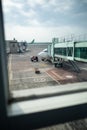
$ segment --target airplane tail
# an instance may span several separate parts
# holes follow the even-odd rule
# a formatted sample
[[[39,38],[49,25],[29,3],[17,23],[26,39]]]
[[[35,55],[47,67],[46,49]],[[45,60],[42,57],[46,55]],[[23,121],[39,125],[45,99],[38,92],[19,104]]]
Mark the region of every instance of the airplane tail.
[[[36,39],[33,39],[30,44],[34,44],[35,40]]]

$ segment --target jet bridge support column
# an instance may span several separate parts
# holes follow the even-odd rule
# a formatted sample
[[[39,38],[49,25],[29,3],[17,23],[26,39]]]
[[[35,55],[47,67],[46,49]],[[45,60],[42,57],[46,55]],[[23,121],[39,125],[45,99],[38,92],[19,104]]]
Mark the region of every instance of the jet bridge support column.
[[[53,38],[52,43],[51,52],[52,60],[53,64],[55,59],[54,58],[54,50],[55,42],[55,38]]]
[[[73,42],[73,59],[74,61],[74,57],[75,49],[75,42]]]

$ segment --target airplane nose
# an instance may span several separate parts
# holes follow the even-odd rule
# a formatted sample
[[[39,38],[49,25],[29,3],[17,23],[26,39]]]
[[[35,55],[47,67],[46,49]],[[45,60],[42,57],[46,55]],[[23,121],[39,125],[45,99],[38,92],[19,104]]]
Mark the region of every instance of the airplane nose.
[[[40,55],[38,56],[42,55],[42,52],[41,52],[37,54]]]

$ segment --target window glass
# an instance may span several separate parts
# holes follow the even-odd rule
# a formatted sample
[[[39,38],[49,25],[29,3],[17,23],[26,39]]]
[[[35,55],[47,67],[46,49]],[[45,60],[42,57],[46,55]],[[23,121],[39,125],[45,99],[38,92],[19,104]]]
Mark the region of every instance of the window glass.
[[[9,84],[10,88],[9,86],[10,91],[22,90],[26,90],[36,88],[52,86],[58,87],[61,84],[75,83],[81,81],[83,81],[82,82],[87,80],[86,76],[87,70],[87,34],[86,36],[87,28],[86,30],[87,23],[87,19],[86,21],[87,15],[87,9],[85,8],[87,3],[85,0],[82,1],[78,4],[77,0],[69,1],[71,0],[27,0],[26,2],[23,0],[3,0],[4,25],[5,29],[5,35],[6,41],[5,39],[6,47],[6,53],[8,58],[8,62]],[[73,73],[75,68],[75,62],[82,71],[77,76],[77,72]],[[69,60],[71,60],[72,61],[74,65],[71,64],[71,66]],[[84,72],[84,77],[83,75]]]

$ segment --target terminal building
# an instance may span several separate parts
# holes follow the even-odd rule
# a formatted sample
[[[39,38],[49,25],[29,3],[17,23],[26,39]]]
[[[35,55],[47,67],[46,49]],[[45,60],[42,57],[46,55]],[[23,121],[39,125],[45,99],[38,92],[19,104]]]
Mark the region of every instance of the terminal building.
[[[14,40],[6,40],[6,52],[9,53],[17,53],[18,51],[18,44],[17,40],[13,39]]]

